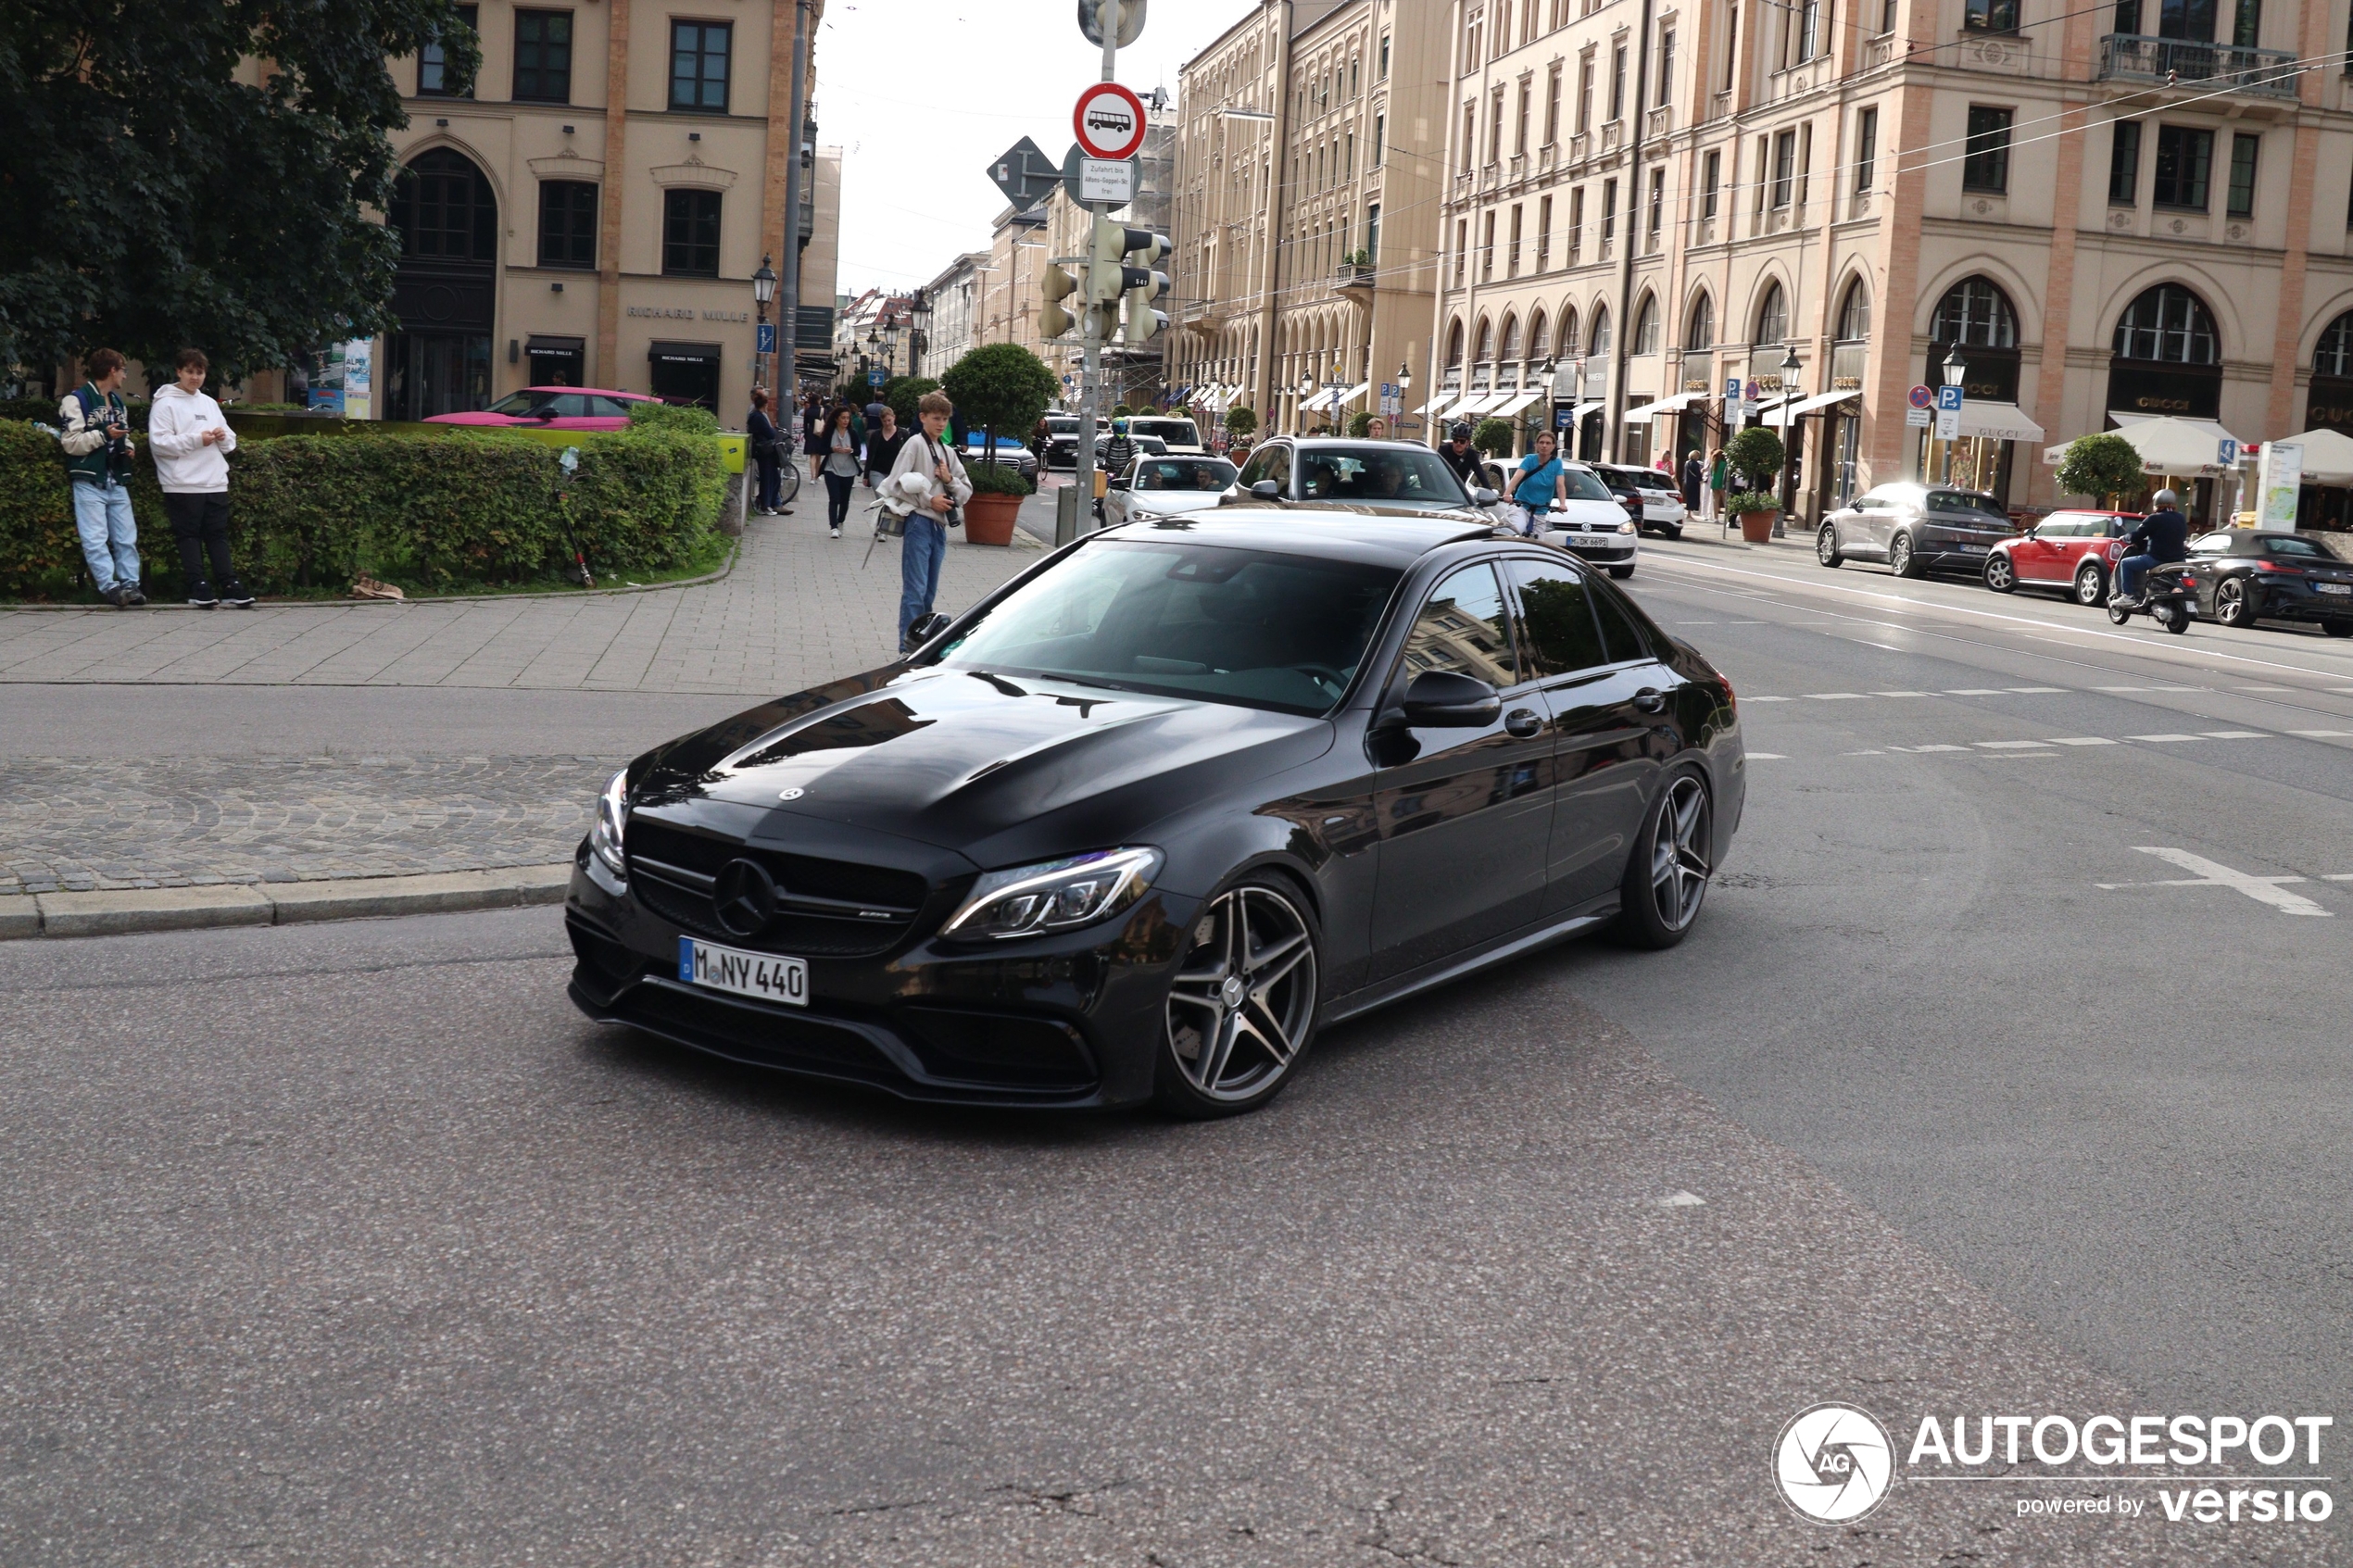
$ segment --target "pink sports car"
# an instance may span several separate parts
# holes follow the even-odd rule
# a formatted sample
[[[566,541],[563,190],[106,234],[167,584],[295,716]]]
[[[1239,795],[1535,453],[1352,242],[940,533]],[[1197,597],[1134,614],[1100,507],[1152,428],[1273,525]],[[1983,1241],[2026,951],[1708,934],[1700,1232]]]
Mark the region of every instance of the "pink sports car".
[[[661,401],[646,395],[616,390],[558,386],[519,389],[483,410],[430,416],[426,421],[468,425],[511,426],[592,431],[621,429],[627,424],[629,403]]]

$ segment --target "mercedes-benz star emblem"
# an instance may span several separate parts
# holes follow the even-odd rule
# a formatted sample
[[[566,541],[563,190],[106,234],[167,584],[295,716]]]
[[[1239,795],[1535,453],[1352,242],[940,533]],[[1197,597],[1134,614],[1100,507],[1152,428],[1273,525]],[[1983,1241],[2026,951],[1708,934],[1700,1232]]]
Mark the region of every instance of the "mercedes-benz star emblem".
[[[778,797],[780,801],[789,802],[802,797],[806,792],[801,787],[792,787],[781,791]]]
[[[1221,987],[1221,998],[1228,1008],[1239,1006],[1246,996],[1246,987],[1239,976],[1227,976]]]
[[[712,896],[717,920],[728,933],[744,938],[758,935],[774,918],[777,909],[777,889],[766,869],[749,859],[737,859],[723,867],[714,880]]]

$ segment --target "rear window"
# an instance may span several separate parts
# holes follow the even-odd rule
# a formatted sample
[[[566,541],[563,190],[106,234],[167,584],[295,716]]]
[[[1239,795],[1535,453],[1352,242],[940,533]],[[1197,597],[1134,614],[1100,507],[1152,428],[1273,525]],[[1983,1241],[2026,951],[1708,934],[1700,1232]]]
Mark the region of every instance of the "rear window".
[[[1982,513],[2005,521],[2007,518],[2000,505],[1990,496],[1972,493],[1940,490],[1930,492],[1926,500],[1927,510],[1952,513]]]
[[[1151,435],[1171,444],[1182,445],[1201,445],[1198,430],[1190,420],[1157,419],[1132,419],[1129,422],[1130,431],[1137,435]]]
[[[2311,541],[2289,535],[2264,534],[2252,541],[2254,547],[2245,553],[2280,558],[2322,558],[2327,554]]]
[[[1052,435],[1075,435],[1079,428],[1079,421],[1076,419],[1051,419],[1046,421],[1049,433]]]

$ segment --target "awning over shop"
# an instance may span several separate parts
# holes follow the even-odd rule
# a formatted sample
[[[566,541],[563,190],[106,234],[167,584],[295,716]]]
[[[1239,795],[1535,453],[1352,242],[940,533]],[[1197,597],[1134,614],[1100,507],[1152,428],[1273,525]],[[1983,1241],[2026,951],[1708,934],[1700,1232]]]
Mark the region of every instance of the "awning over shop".
[[[1959,417],[1959,433],[1962,437],[2038,442],[2046,438],[2043,428],[2013,403],[1969,400],[1964,402]]]
[[[1449,420],[1475,418],[1485,414],[1492,404],[1498,400],[1495,394],[1483,392],[1470,395],[1448,409],[1443,417]]]
[[[1547,390],[1539,388],[1505,395],[1504,401],[1486,411],[1492,417],[1505,417],[1518,414],[1549,394]]]
[[[2304,483],[2333,486],[2353,486],[2353,438],[2334,430],[2314,430],[2278,438],[2271,445],[2296,445],[2302,448],[2302,478]]]
[[[1604,405],[1600,399],[1578,403],[1571,411],[1573,420],[1580,421],[1592,413],[1602,408]]]
[[[1770,417],[1770,422],[1778,424],[1780,411],[1793,400],[1785,395],[1768,398],[1755,405],[1749,412],[1761,418]]]
[[[1859,390],[1849,389],[1819,395],[1794,404],[1788,410],[1790,417],[1795,418],[1825,409],[1843,402],[1859,397]],[[1969,433],[1964,413],[1964,433]],[[1995,407],[2010,407],[2006,404]]]
[[[1678,412],[1707,395],[1703,393],[1686,392],[1628,410],[1623,417],[1626,423],[1647,423],[1655,415]]]
[[[2114,432],[2133,446],[2143,458],[2143,472],[2149,475],[2218,477],[2228,471],[2218,462],[2220,441],[2236,438],[2216,421],[2145,415],[2111,409],[2108,416],[2120,427]],[[2045,449],[2045,465],[2055,466],[2061,462],[2070,442]]]

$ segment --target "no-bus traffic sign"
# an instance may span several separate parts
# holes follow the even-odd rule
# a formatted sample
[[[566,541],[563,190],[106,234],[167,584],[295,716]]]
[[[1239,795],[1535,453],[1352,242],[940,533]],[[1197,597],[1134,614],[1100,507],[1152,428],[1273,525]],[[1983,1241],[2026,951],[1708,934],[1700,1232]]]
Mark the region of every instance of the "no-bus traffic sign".
[[[1074,110],[1074,130],[1081,149],[1090,158],[1122,162],[1137,153],[1145,137],[1146,119],[1143,105],[1136,94],[1117,82],[1098,82],[1089,85],[1078,97]]]

